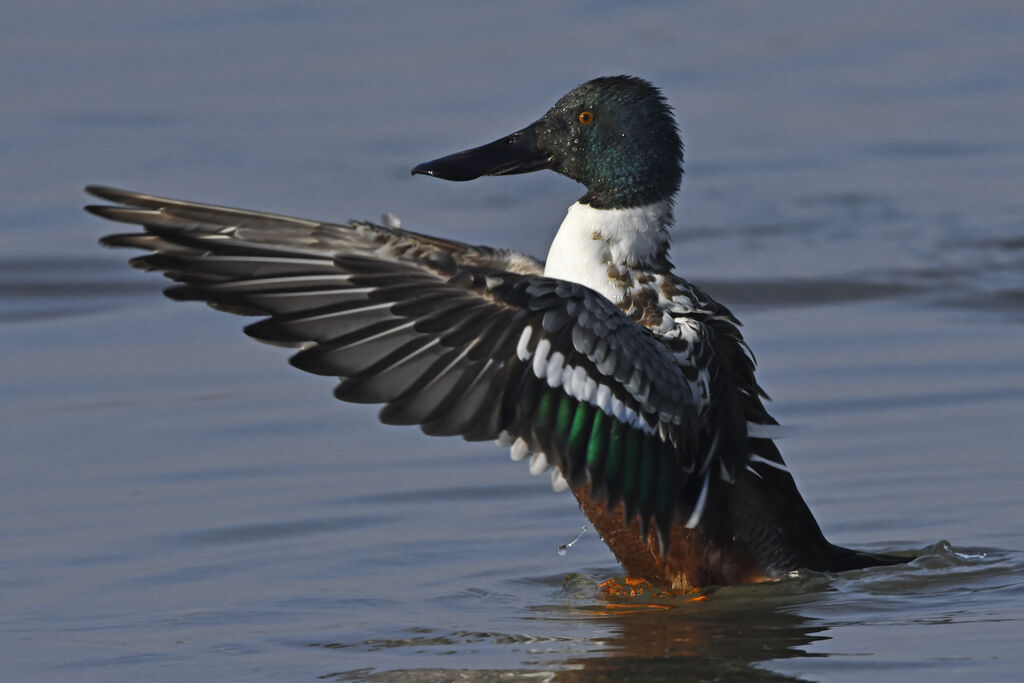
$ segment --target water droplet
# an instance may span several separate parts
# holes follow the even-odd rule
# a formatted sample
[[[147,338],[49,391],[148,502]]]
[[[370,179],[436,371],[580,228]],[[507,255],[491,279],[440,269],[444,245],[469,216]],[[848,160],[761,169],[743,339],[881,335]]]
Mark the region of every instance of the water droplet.
[[[562,544],[556,547],[556,553],[561,556],[566,556],[569,548],[571,548],[582,536],[588,528],[584,525],[579,533],[570,541],[568,543]]]

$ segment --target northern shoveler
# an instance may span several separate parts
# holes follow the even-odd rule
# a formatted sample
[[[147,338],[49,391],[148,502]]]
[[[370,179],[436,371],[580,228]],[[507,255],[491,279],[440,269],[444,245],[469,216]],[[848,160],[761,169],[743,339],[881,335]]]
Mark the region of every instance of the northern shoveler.
[[[101,243],[151,252],[131,261],[136,268],[161,271],[177,283],[165,292],[172,299],[204,301],[221,311],[266,317],[244,329],[256,340],[299,347],[290,363],[308,372],[341,378],[334,395],[345,401],[385,404],[379,418],[386,424],[419,425],[426,434],[500,441],[536,473],[552,468],[554,486],[571,488],[583,511],[631,577],[676,589],[767,580],[798,568],[840,571],[905,560],[838,547],[827,541],[799,492],[776,446],[751,357],[731,311],[673,272],[669,252],[674,197],[681,182],[683,149],[672,111],[658,89],[638,77],[597,77],[571,90],[536,122],[495,142],[416,166],[411,172],[456,181],[550,169],[584,184],[587,193],[569,208],[544,263],[511,250],[466,244],[365,221],[336,224],[176,200],[93,185],[87,191],[117,205],[89,206],[88,211],[107,219],[144,226],[144,232],[106,236]]]

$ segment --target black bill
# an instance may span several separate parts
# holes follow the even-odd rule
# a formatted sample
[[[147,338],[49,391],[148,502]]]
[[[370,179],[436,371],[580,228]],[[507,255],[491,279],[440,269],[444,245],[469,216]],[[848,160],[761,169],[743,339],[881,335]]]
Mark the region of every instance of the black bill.
[[[492,176],[525,173],[549,168],[551,161],[550,154],[538,148],[535,124],[486,145],[446,156],[417,166],[412,170],[412,174],[423,174],[454,181],[467,181],[486,175]]]

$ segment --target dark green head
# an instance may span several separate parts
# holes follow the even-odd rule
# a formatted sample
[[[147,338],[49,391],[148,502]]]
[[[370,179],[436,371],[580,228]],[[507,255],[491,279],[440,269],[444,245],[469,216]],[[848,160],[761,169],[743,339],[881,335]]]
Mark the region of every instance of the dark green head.
[[[658,89],[643,79],[629,76],[595,78],[575,88],[560,99],[541,119],[524,129],[486,145],[417,166],[412,171],[452,180],[467,180],[481,176],[521,173],[550,168],[585,185],[588,193],[580,200],[597,208],[622,208],[640,206],[671,198],[679,188],[682,172],[683,148],[671,109]]]

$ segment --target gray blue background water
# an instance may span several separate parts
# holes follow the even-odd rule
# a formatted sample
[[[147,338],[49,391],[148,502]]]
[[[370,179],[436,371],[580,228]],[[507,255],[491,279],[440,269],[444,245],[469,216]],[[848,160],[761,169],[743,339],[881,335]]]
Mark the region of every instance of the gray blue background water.
[[[633,2],[413,3],[12,1],[3,5],[0,41],[0,678],[7,680],[491,680],[499,675],[546,680],[918,680],[1018,680],[1024,670],[1024,503],[1024,7],[1018,2]],[[827,535],[844,545],[922,554],[909,566],[830,576],[803,574],[769,585],[723,589],[671,609],[613,608],[596,586],[622,572],[592,531],[560,557],[584,521],[575,504],[495,447],[378,426],[373,407],[339,404],[331,396],[332,382],[289,369],[283,351],[246,340],[239,319],[160,297],[161,278],[129,270],[126,253],[103,250],[95,242],[112,227],[80,211],[87,182],[324,219],[375,218],[391,210],[413,229],[543,254],[578,186],[551,173],[450,184],[407,173],[418,162],[494,139],[534,120],[563,92],[592,76],[641,74],[661,85],[677,110],[688,152],[674,257],[679,270],[731,306],[742,319],[777,417],[790,428],[781,448]]]

